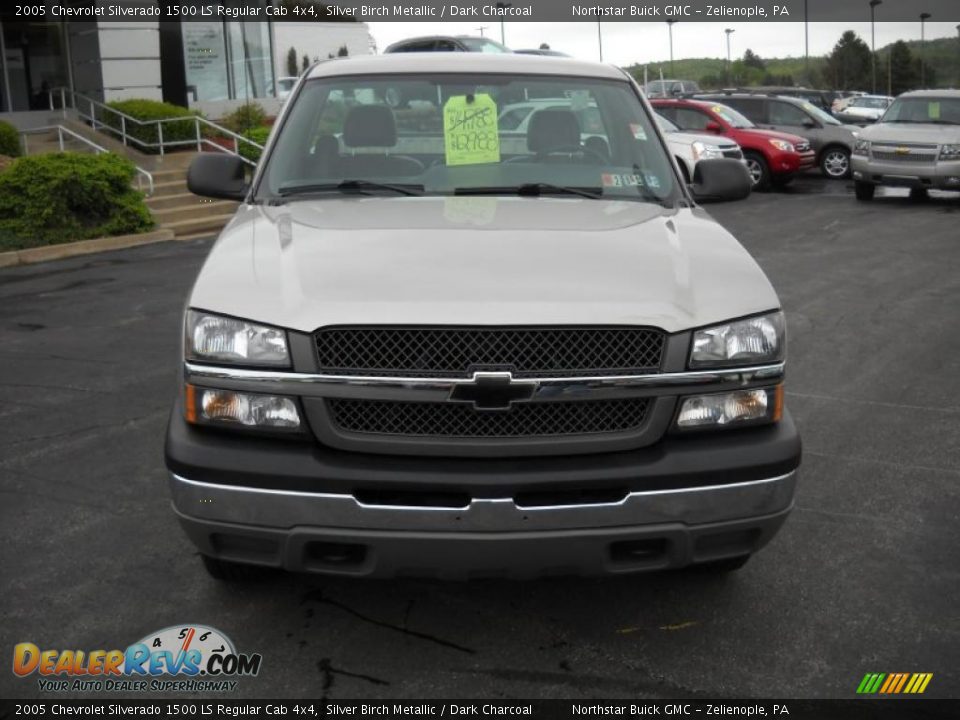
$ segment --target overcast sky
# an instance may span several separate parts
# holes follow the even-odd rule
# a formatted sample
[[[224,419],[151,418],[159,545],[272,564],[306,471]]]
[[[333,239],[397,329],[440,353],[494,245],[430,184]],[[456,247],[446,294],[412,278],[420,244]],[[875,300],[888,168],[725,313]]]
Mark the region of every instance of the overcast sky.
[[[736,30],[731,36],[731,56],[736,60],[748,47],[762,57],[802,57],[804,53],[804,26],[802,22],[678,23],[673,26],[674,57],[726,57],[725,27]],[[669,59],[668,26],[662,22],[602,22],[603,61],[619,65],[628,65]],[[505,43],[513,49],[534,48],[545,42],[553,48],[582,59],[598,60],[597,24],[593,22],[544,23],[536,22],[505,22]],[[485,25],[484,35],[500,41],[500,22],[455,23],[370,22],[369,27],[380,51],[397,40],[418,35],[441,34],[480,35],[479,27]],[[810,23],[810,55],[826,55],[846,29],[852,29],[870,44],[870,25],[869,21],[860,23]],[[876,23],[876,44],[877,48],[899,39],[920,39],[920,22],[912,23]],[[926,38],[957,37],[956,22],[926,22]]]

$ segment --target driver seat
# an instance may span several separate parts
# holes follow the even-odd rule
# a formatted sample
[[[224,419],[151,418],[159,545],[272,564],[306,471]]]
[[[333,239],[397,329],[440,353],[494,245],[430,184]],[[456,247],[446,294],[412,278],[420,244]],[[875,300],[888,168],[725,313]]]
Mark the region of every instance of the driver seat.
[[[582,152],[580,124],[576,115],[572,110],[557,108],[544,108],[534,112],[530,119],[527,131],[527,149],[535,156],[533,160],[537,162],[549,162],[548,158],[552,153],[561,152],[568,155]],[[568,161],[564,156],[561,161]],[[553,157],[554,162],[558,159]]]

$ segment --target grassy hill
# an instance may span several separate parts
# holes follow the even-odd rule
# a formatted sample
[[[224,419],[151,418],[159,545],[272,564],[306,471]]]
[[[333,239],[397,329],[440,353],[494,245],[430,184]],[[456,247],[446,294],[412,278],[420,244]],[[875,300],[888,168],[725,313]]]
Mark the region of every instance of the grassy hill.
[[[755,85],[768,84],[801,84],[824,87],[823,71],[826,65],[826,56],[810,56],[810,77],[806,78],[804,57],[762,58],[766,69],[746,68],[741,59],[734,60],[731,66],[732,82],[736,84]],[[676,78],[697,80],[704,88],[716,88],[726,85],[726,60],[719,58],[689,58],[674,60],[672,72],[669,60],[647,63],[648,79],[654,80],[659,78],[661,69],[665,78]],[[960,87],[960,42],[955,38],[941,38],[927,41],[922,49],[927,67],[933,70],[935,87]],[[879,75],[884,67],[891,45],[877,49]],[[644,65],[638,64],[627,68],[639,81],[643,80]],[[915,58],[921,50],[921,42],[917,40],[906,42]]]

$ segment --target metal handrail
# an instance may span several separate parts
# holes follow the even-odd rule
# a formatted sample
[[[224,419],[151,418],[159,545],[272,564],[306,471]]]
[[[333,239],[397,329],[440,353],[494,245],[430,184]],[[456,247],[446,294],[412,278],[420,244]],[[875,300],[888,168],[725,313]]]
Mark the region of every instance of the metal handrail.
[[[95,154],[109,153],[110,151],[76,132],[61,125],[50,125],[21,131],[24,147],[24,154],[28,151],[27,135],[57,130],[58,136],[59,148],[62,153],[65,149],[64,138],[65,133],[82,142],[95,150]],[[151,173],[140,166],[134,165],[137,175],[137,182],[138,190],[143,191],[142,177],[146,177],[148,189],[147,196],[152,195],[154,191],[154,179]]]
[[[194,145],[199,153],[205,144],[219,151],[238,157],[244,162],[254,167],[258,164],[243,156],[239,151],[241,141],[262,152],[264,146],[242,135],[198,115],[163,118],[152,120],[140,120],[99,101],[65,87],[51,88],[48,94],[49,107],[52,112],[56,110],[54,98],[58,94],[60,98],[60,107],[65,118],[67,107],[67,97],[70,97],[74,109],[79,117],[90,122],[94,130],[105,128],[120,134],[123,144],[133,143],[144,149],[159,149],[159,153],[162,158],[166,147]],[[171,122],[193,122],[195,126],[195,138],[188,140],[163,140],[163,124]],[[141,127],[156,126],[157,132],[157,142],[146,142],[129,134],[127,127],[129,122]],[[202,136],[201,126],[205,126],[233,140],[233,149],[222,146]],[[97,118],[96,108],[119,118],[119,129]],[[85,115],[80,108],[80,100],[87,105],[89,114]]]

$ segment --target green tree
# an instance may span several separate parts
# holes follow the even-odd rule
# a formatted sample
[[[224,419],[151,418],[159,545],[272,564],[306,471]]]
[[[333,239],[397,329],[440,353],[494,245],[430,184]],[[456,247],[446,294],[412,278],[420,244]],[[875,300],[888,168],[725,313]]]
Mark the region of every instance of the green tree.
[[[748,48],[745,52],[742,59],[743,64],[748,67],[755,68],[759,70],[765,70],[766,66],[763,60],[758,55]]]
[[[889,65],[887,69],[890,88],[893,95],[898,95],[919,85],[919,66],[906,43],[899,39],[890,49],[888,60]],[[885,83],[881,82],[877,83],[882,87]]]
[[[294,47],[290,47],[288,51],[286,63],[288,76],[296,76],[298,73],[297,56],[297,52]]]
[[[871,83],[871,55],[869,47],[853,30],[847,30],[841,37],[833,49],[827,60],[827,67],[826,76],[833,88],[843,90],[854,90],[868,88]]]
[[[308,56],[309,55],[304,54],[302,60],[302,71],[306,71],[309,68],[310,64],[310,60]]]
[[[337,57],[348,57],[349,53],[347,46],[345,45],[341,45],[337,52]]]

